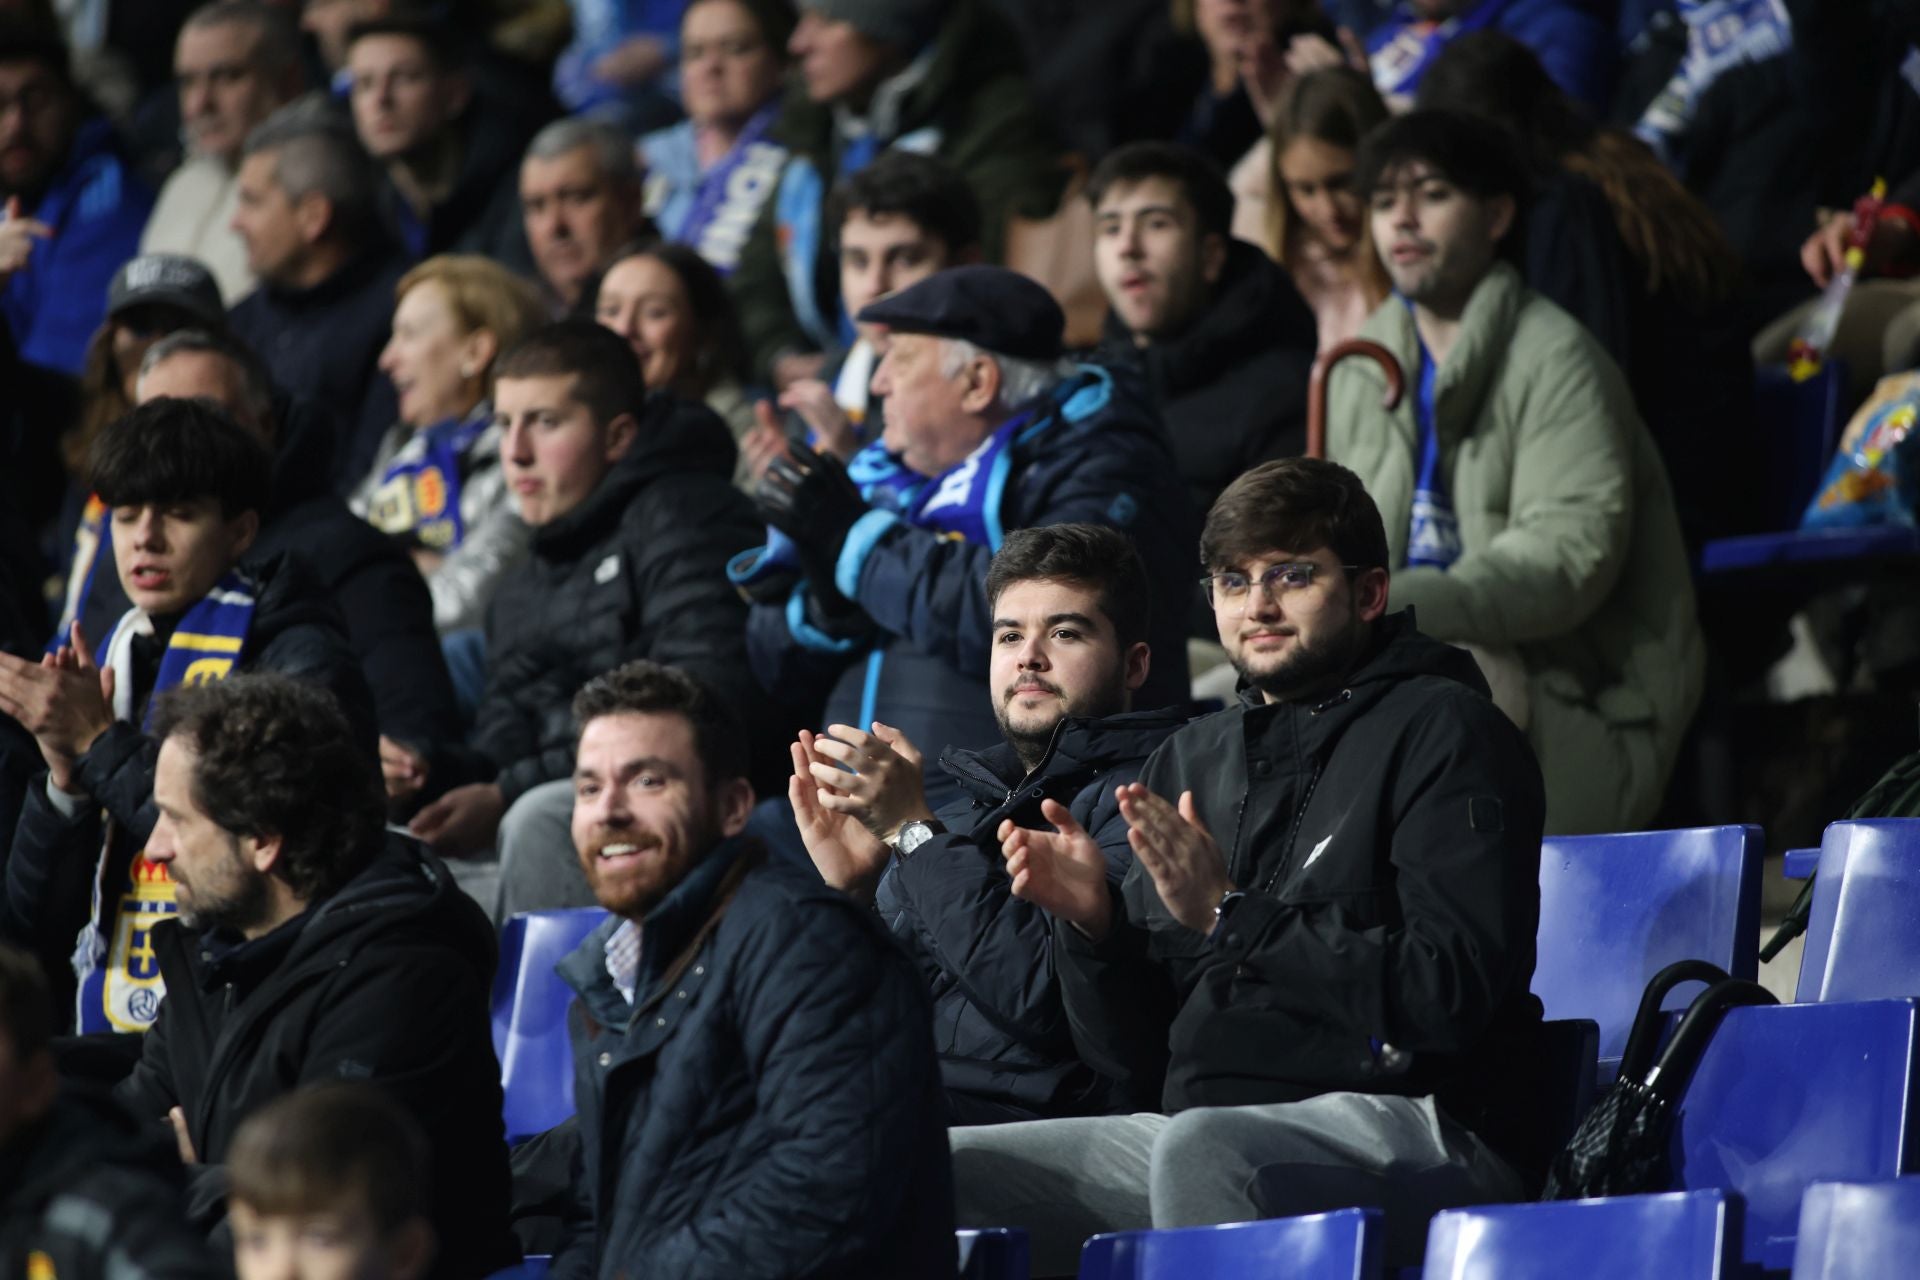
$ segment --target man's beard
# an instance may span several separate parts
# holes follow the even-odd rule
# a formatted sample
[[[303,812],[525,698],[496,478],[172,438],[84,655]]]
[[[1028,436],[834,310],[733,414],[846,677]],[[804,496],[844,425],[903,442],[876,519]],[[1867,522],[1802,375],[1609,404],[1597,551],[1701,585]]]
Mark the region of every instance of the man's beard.
[[[1097,691],[1077,700],[1065,698],[1058,686],[1042,677],[1028,677],[1028,682],[1053,693],[1060,700],[1053,705],[1061,709],[1058,714],[1039,718],[1028,717],[1022,724],[1012,722],[1010,705],[1019,682],[1001,691],[993,706],[994,715],[1004,739],[1016,752],[1024,767],[1030,771],[1044,759],[1061,721],[1067,717],[1099,718],[1118,713],[1125,707],[1125,690],[1120,671],[1117,667],[1112,679],[1102,684]]]
[[[607,910],[626,919],[642,919],[684,879],[686,874],[720,841],[719,824],[712,814],[697,815],[688,848],[679,849],[676,855],[666,853],[666,841],[659,832],[637,823],[624,828],[605,828],[595,831],[586,847],[578,851],[583,871],[598,903]],[[640,855],[655,855],[650,865],[645,864],[635,873],[622,874],[603,883],[598,871],[598,860],[603,849],[616,844],[632,845]]]
[[[207,933],[220,928],[243,933],[266,920],[269,909],[269,896],[266,876],[248,867],[242,859],[236,841],[230,868],[231,879],[221,886],[209,886],[205,895],[195,895],[193,883],[181,881],[176,871],[177,890],[182,883],[188,892],[188,902],[180,905],[179,912],[183,925]]]
[[[1356,664],[1367,643],[1368,631],[1355,617],[1334,631],[1310,642],[1297,634],[1294,649],[1273,669],[1257,672],[1250,669],[1242,655],[1236,652],[1230,659],[1245,681],[1271,700],[1279,702],[1299,701],[1320,693],[1344,678]]]

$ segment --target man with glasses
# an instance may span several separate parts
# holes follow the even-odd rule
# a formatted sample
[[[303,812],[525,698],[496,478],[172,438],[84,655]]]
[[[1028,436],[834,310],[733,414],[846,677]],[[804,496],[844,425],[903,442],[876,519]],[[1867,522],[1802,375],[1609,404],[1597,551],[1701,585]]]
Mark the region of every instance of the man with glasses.
[[[1387,616],[1387,541],[1378,511],[1353,473],[1324,460],[1288,459],[1265,463],[1230,485],[1210,511],[1200,546],[1219,636],[1244,680],[1241,704],[1189,724],[1154,752],[1138,781],[1116,791],[1135,861],[1118,891],[1109,888],[1100,852],[1079,828],[1010,832],[1002,846],[1014,893],[1053,915],[1054,957],[1075,1046],[1086,1062],[1123,1085],[1141,1114],[951,1130],[960,1225],[1021,1225],[1032,1231],[1036,1275],[1071,1270],[1080,1241],[1093,1232],[1230,1222],[1371,1204],[1386,1210],[1390,1264],[1417,1261],[1430,1214],[1445,1207],[1518,1198],[1529,1190],[1524,1148],[1541,1007],[1528,990],[1534,962],[1543,785],[1525,738],[1493,704],[1471,656],[1419,634],[1409,613]]]

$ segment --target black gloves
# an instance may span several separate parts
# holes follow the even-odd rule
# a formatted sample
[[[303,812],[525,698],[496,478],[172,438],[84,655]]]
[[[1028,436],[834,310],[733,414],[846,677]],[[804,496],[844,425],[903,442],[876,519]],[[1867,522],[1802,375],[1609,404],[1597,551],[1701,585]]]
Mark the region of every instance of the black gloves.
[[[755,496],[760,515],[770,525],[787,535],[794,543],[814,596],[830,616],[856,611],[858,607],[839,592],[834,582],[834,569],[849,530],[870,508],[838,459],[830,455],[820,455],[805,445],[795,444],[787,457],[775,457],[760,481]]]

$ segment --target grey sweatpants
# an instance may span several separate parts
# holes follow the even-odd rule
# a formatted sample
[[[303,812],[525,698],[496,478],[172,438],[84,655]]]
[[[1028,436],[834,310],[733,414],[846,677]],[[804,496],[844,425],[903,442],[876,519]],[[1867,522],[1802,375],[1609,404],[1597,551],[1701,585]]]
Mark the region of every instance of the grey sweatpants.
[[[570,777],[538,785],[523,793],[503,816],[498,837],[499,871],[497,897],[492,903],[496,925],[521,912],[596,906],[597,901],[582,872],[570,829],[575,787]]]
[[[1335,1092],[1297,1103],[1187,1110],[1177,1114],[1059,1119],[949,1130],[960,1227],[1019,1226],[1030,1232],[1034,1275],[1072,1275],[1086,1237],[1102,1232],[1235,1222],[1363,1206],[1381,1206],[1387,1217],[1389,1265],[1412,1265],[1423,1253],[1428,1218],[1440,1209],[1519,1198],[1525,1192],[1520,1177],[1474,1135],[1438,1112],[1431,1099]]]

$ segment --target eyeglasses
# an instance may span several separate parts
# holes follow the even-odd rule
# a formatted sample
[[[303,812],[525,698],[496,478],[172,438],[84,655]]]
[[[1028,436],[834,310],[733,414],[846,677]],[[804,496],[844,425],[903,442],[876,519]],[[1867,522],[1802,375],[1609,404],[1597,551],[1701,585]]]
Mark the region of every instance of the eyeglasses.
[[[1245,571],[1225,570],[1205,575],[1200,579],[1207,592],[1210,604],[1218,607],[1222,604],[1239,604],[1243,608],[1256,581],[1268,598],[1277,601],[1284,595],[1311,586],[1316,572],[1324,566],[1310,561],[1276,563],[1264,570],[1256,580]],[[1342,564],[1337,567],[1350,572],[1356,571],[1360,566]]]

